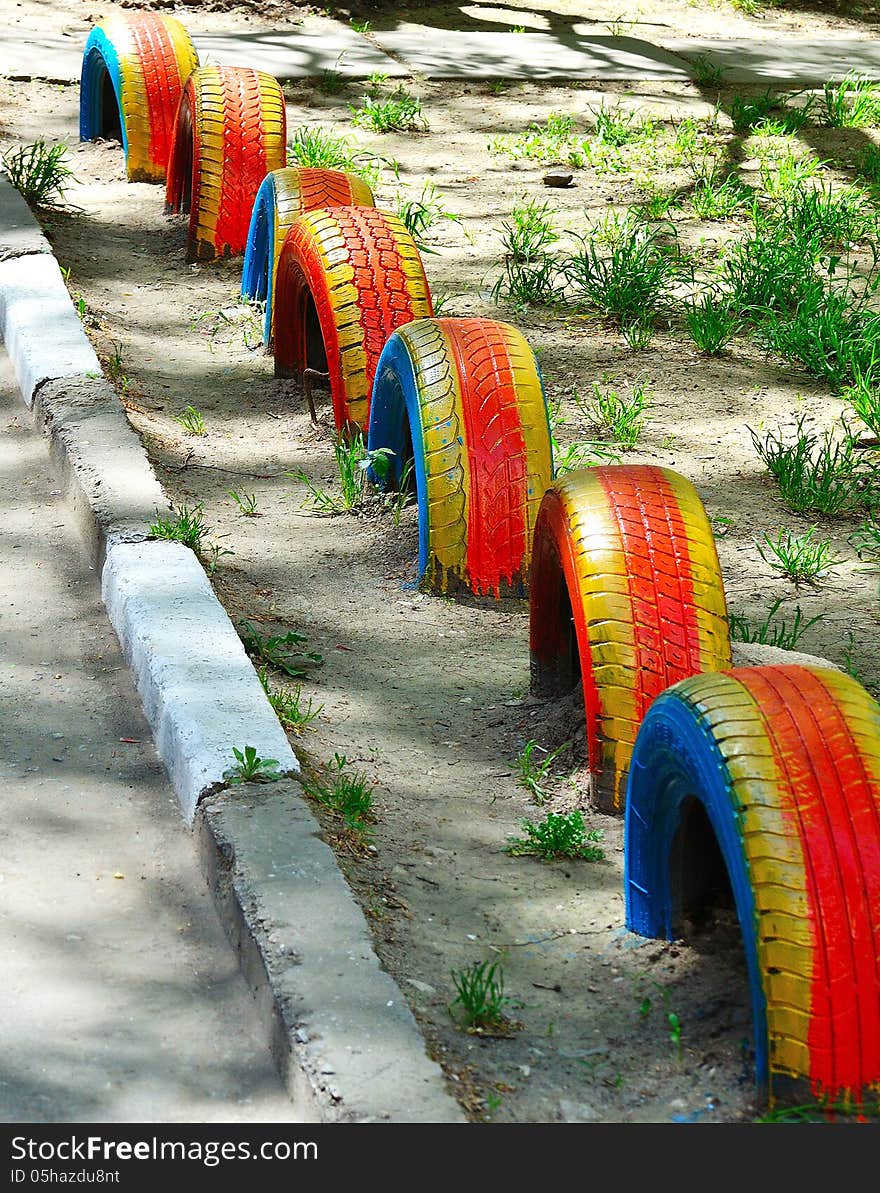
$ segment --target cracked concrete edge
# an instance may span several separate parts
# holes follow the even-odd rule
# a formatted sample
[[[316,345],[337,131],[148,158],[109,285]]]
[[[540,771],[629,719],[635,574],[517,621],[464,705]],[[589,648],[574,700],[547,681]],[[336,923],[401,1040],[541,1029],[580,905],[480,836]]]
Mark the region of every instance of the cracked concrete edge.
[[[58,265],[33,216],[9,196],[10,182],[0,173],[0,331],[26,404],[46,437],[51,462],[101,580],[102,598],[132,672],[157,746],[186,820],[198,838],[205,877],[269,1028],[273,1050],[297,1110],[315,1121],[466,1121],[455,1099],[444,1089],[441,1068],[427,1058],[425,1042],[397,984],[379,965],[365,920],[294,779],[300,765],[233,626],[193,552],[180,544],[149,539],[149,522],[171,507],[120,401],[105,378],[74,310]],[[232,746],[255,745],[261,756],[276,758],[285,774],[283,820],[262,836],[251,833],[278,800],[251,801],[243,785],[230,797],[222,772],[233,762]],[[281,857],[277,864],[289,870],[288,897],[279,904],[273,869],[280,841],[296,860]],[[298,961],[275,944],[292,940]]]

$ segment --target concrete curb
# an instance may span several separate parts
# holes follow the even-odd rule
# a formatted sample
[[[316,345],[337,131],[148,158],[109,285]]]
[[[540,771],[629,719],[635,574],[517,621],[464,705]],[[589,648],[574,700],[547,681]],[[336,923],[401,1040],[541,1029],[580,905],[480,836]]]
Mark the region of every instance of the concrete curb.
[[[445,1088],[440,1067],[426,1056],[424,1040],[398,986],[379,966],[367,925],[294,779],[300,766],[236,632],[194,554],[180,544],[149,539],[149,523],[171,506],[117,397],[105,378],[74,310],[57,263],[32,215],[0,172],[0,330],[26,404],[47,438],[50,458],[100,577],[103,600],[135,679],[153,735],[187,822],[197,835],[204,871],[226,929],[269,1026],[273,1049],[294,1103],[292,1111],[307,1121],[466,1122],[465,1116]],[[233,761],[232,746],[254,745],[261,756],[276,758],[288,778],[277,785],[243,785],[226,792],[223,772]]]

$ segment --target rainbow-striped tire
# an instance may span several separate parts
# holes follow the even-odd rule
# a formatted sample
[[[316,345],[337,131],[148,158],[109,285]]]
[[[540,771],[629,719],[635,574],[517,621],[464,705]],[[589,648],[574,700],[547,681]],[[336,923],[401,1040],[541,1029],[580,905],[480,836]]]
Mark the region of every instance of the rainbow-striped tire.
[[[80,140],[89,141],[99,138],[122,138],[128,181],[164,183],[177,110],[184,85],[198,65],[198,56],[184,26],[176,18],[145,13],[128,15],[114,15],[92,29],[86,41],[82,63],[80,95]]]
[[[729,668],[732,662],[724,589],[714,538],[703,505],[690,482],[671,470],[653,466],[610,465],[571,472],[550,488],[543,499],[535,528],[530,587],[530,645],[533,693],[554,697],[583,684],[591,800],[600,811],[622,812],[626,779],[635,736],[651,702],[669,685],[697,672]]]
[[[552,454],[546,402],[535,356],[519,331],[506,324],[474,317],[415,320],[398,329],[389,339],[380,357],[372,393],[367,448],[394,451],[387,484],[396,487],[407,460],[412,458],[419,512],[419,572],[424,585],[441,592],[460,584],[479,594],[497,594],[505,588],[520,592],[528,577],[535,522],[542,497],[552,480]]]
[[[286,150],[286,110],[281,86],[273,76],[250,68],[207,66],[195,71],[186,82],[179,105],[168,167],[166,191],[166,212],[189,212],[187,256],[188,262],[238,254],[244,251],[255,197],[267,172],[283,167]]]
[[[367,431],[371,389],[382,348],[395,329],[415,319],[433,316],[430,294],[418,248],[400,218],[372,207],[350,206],[306,212],[296,220],[288,232],[279,260],[276,278],[274,356],[276,377],[299,376],[306,367],[329,373],[335,424],[339,432]]]
[[[707,871],[709,828],[717,845],[716,869],[729,880],[744,943],[753,1015],[757,1083],[772,1102],[876,1103],[880,1080],[880,705],[853,679],[832,669],[789,664],[737,669],[685,679],[660,696],[646,715],[635,744],[627,794],[624,865],[627,927],[644,937],[680,937],[684,915],[693,915],[714,878]]]
[[[242,279],[242,295],[247,298],[265,301],[264,344],[271,347],[273,329],[273,300],[278,261],[287,232],[298,217],[306,211],[337,206],[374,206],[374,196],[368,184],[356,175],[329,169],[286,167],[268,174],[260,186],[255,198],[245,252]]]

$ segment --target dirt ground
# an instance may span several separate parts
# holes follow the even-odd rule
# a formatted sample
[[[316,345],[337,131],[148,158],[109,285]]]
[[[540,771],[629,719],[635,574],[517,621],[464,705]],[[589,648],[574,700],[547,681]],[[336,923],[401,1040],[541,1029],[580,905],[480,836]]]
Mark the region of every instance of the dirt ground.
[[[239,302],[241,260],[185,265],[183,219],[164,216],[161,189],[127,182],[118,144],[77,144],[78,88],[0,80],[0,147],[44,136],[68,141],[77,181],[68,197],[82,212],[45,216],[44,223],[94,344],[117,384],[163,484],[177,507],[201,505],[216,546],[212,583],[235,624],[247,618],[266,631],[298,630],[325,660],[302,687],[322,712],[310,728],[291,739],[306,766],[319,766],[338,752],[370,777],[378,812],[370,855],[341,850],[340,862],[368,914],[380,959],[401,985],[455,1094],[476,1122],[730,1122],[756,1119],[752,1039],[744,963],[736,925],[725,911],[691,941],[644,941],[624,929],[622,820],[587,810],[580,771],[558,774],[540,807],[516,779],[515,757],[530,739],[548,750],[559,744],[560,712],[529,697],[528,601],[439,598],[417,589],[415,509],[406,509],[399,523],[373,504],[359,515],[322,516],[304,506],[305,488],[288,474],[301,468],[318,484],[333,488],[332,413],[319,394],[320,426],[312,427],[303,395],[293,382],[277,380],[259,341],[259,315]],[[400,164],[399,181],[386,169],[376,190],[377,205],[389,208],[431,178],[458,221],[441,221],[423,264],[444,315],[483,315],[515,322],[537,350],[551,406],[560,402],[562,443],[589,433],[572,395],[591,393],[593,382],[620,387],[645,382],[653,398],[643,436],[627,460],[671,466],[693,481],[711,516],[730,519],[718,545],[730,609],[759,619],[778,595],[787,616],[823,614],[799,645],[844,666],[857,660],[859,678],[876,693],[880,679],[877,577],[864,571],[847,542],[854,520],[819,521],[843,562],[821,586],[796,588],[771,570],[755,548],[756,536],[813,524],[783,510],[752,446],[748,427],[790,425],[797,414],[829,428],[844,409],[823,385],[763,355],[743,338],[717,359],[702,357],[673,325],[638,352],[600,321],[538,308],[518,313],[492,303],[489,292],[500,269],[500,223],[523,196],[550,199],[562,226],[584,231],[588,215],[638,198],[635,176],[577,171],[575,187],[551,191],[542,185],[543,166],[487,152],[489,141],[565,110],[585,129],[602,98],[669,120],[712,113],[716,101],[693,85],[511,84],[507,87],[413,80],[430,127],[423,135],[378,135],[352,129],[348,107],[364,90],[356,81],[330,96],[313,81],[288,88],[288,128],[315,121]],[[766,36],[784,30],[820,35],[872,31],[855,19],[768,8],[752,19],[724,4],[641,4],[637,37],[659,23],[669,35]],[[499,961],[519,1028],[504,1038],[478,1038],[459,1030],[450,1014],[454,971],[480,960]],[[603,835],[604,862],[546,862],[505,853],[522,820],[577,806]],[[517,23],[560,20],[590,27],[618,16],[614,3],[554,4],[554,12],[516,5]],[[212,4],[173,9],[192,30],[233,28],[254,19],[246,8]],[[843,181],[857,145],[826,129],[808,128],[810,151],[839,162],[828,176]],[[681,233],[708,254],[736,225],[703,224],[680,214]],[[55,6],[83,31],[109,8],[69,2]],[[175,421],[189,405],[201,410],[208,433],[191,436]],[[257,516],[245,517],[230,491],[254,496]],[[290,7],[265,8],[265,20],[280,26]],[[747,146],[730,143],[728,149],[752,169]],[[463,8],[474,21],[498,9]],[[418,23],[427,10],[412,8],[403,17]],[[41,8],[19,4],[27,23]]]

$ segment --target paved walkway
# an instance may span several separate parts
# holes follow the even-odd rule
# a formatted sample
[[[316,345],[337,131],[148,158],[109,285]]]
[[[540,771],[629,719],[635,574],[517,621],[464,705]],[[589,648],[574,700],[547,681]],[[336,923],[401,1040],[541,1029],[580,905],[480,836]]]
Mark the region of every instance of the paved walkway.
[[[880,78],[880,39],[856,38],[797,39],[659,39],[654,43],[632,37],[561,35],[537,32],[520,33],[408,29],[362,35],[345,25],[326,18],[308,18],[303,28],[192,35],[202,62],[251,66],[274,74],[280,81],[319,76],[325,70],[363,79],[377,70],[392,77],[418,74],[428,78],[551,78],[683,80],[694,77],[693,61],[701,59],[724,68],[727,82],[814,86],[853,70]],[[0,31],[0,74],[14,78],[29,77],[71,82],[79,79],[85,34],[11,28]]]
[[[0,1120],[8,1122],[294,1122],[292,1106],[261,1037],[256,1007],[217,918],[174,794],[152,747],[150,733],[80,542],[49,476],[47,449],[17,393],[7,357],[0,347],[0,745],[3,847],[0,851]]]

